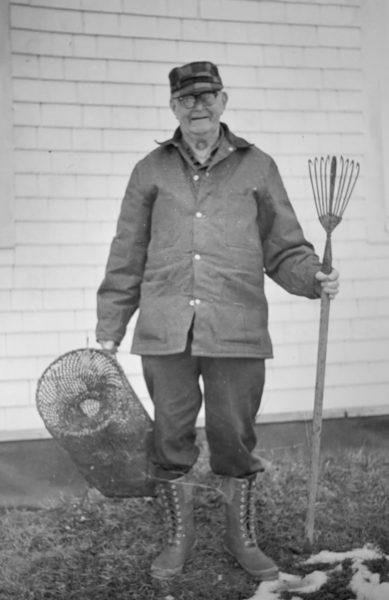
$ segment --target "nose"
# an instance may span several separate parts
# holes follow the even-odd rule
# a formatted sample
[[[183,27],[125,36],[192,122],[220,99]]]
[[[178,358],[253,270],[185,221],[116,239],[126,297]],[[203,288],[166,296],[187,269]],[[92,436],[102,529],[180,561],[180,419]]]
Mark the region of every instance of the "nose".
[[[197,106],[203,107],[205,106],[201,97],[202,96],[196,96],[195,99],[195,104],[193,108],[199,107]]]

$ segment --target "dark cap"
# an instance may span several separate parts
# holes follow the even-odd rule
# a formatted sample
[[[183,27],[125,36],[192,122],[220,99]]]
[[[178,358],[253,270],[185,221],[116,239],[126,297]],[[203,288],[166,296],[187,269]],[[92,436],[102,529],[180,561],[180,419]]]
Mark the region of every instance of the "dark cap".
[[[202,62],[194,62],[175,68],[170,71],[169,76],[171,91],[171,96],[176,97],[193,93],[200,93],[206,91],[217,91],[223,89],[223,84],[216,65],[211,62],[204,61]]]

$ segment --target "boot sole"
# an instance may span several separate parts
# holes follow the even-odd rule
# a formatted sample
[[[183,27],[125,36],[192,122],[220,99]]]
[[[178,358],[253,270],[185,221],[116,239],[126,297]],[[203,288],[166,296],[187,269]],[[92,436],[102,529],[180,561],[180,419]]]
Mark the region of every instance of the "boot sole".
[[[168,581],[181,574],[183,570],[184,566],[189,559],[189,556],[184,563],[184,564],[174,569],[161,569],[155,568],[151,565],[150,572],[150,576],[155,579],[162,581]],[[197,545],[197,539],[189,551],[191,553]]]
[[[262,570],[251,570],[246,567],[226,545],[224,545],[224,548],[227,553],[234,558],[243,569],[251,575],[258,578],[262,581],[270,581],[278,579],[279,575],[279,570],[276,566],[268,569]]]

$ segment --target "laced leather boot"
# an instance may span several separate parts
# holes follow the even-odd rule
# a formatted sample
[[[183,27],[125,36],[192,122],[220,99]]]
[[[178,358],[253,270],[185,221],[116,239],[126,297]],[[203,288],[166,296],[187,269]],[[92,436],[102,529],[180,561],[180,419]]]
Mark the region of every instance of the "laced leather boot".
[[[158,484],[158,490],[159,496],[162,502],[167,531],[167,543],[161,553],[156,557],[151,566],[151,576],[157,579],[164,580],[168,580],[181,573],[184,565],[196,543],[193,509],[193,491],[192,484],[188,482],[187,477],[183,476],[173,480],[164,482]]]
[[[223,481],[222,488],[226,510],[226,531],[224,541],[224,548],[236,559],[243,569],[253,576],[263,580],[272,580],[278,578],[278,566],[258,548],[255,530],[255,503],[256,475],[245,478],[227,478]]]

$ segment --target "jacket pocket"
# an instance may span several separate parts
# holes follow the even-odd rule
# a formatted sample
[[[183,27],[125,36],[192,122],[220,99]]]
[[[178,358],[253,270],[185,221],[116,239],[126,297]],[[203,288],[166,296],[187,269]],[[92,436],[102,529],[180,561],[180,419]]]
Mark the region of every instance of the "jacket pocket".
[[[251,249],[254,250],[260,248],[260,236],[257,219],[258,215],[257,208],[257,204],[253,194],[245,193],[233,195],[227,199],[226,213],[223,219],[223,225],[224,241],[226,245],[235,248]]]
[[[217,317],[217,327],[216,334],[219,342],[224,345],[229,345],[231,349],[235,346],[255,346],[262,352],[271,353],[271,344],[267,328],[267,320],[266,313],[262,314],[256,310],[248,310],[244,307],[241,307],[237,306],[222,307],[218,312]]]
[[[261,347],[261,349],[266,348],[266,349],[270,348],[270,340],[267,325],[267,310],[261,310],[263,311],[253,310],[246,310],[244,316],[245,339],[248,344],[255,344]]]
[[[178,209],[175,205],[175,198],[168,194],[160,192],[159,197],[154,201],[151,224],[150,251],[155,252],[175,246],[180,236],[179,218],[177,213]]]
[[[219,309],[217,315],[217,323],[216,334],[219,342],[225,345],[230,345],[231,349],[235,345],[245,346],[248,343],[259,343],[260,339],[260,334],[258,330],[248,332],[246,320],[246,309],[242,306],[237,305],[235,306],[224,306]]]
[[[173,247],[177,242],[178,236],[177,225],[168,221],[164,220],[163,222],[159,222],[155,224],[152,228],[151,238],[149,247],[151,252],[157,252],[157,251]]]
[[[166,342],[166,325],[163,316],[156,310],[156,306],[150,302],[141,302],[138,319],[135,327],[134,336],[140,342]]]

